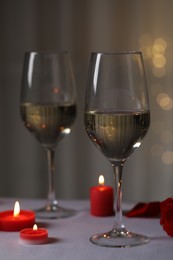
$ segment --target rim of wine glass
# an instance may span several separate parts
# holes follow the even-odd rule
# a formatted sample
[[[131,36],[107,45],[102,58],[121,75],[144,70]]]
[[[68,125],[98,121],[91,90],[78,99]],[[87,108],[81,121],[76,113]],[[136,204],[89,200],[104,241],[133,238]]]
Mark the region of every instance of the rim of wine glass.
[[[114,55],[112,54],[117,55],[123,55],[121,54],[129,55],[138,54],[142,54],[142,52],[137,50],[134,50],[130,51],[124,51],[110,52],[106,52],[102,51],[98,52],[95,51],[90,54],[94,54],[109,55]]]

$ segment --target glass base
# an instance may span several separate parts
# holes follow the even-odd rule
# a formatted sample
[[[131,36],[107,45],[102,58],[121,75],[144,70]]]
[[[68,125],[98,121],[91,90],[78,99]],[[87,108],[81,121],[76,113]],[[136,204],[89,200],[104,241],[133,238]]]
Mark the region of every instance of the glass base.
[[[148,243],[150,241],[149,238],[143,235],[132,233],[128,231],[125,228],[120,230],[113,229],[110,231],[105,233],[97,234],[91,237],[90,240],[93,243],[99,246],[108,247],[129,247],[136,246]]]
[[[57,202],[53,202],[52,204],[48,204],[44,207],[40,209],[36,210],[35,209],[36,217],[38,218],[49,219],[66,218],[74,216],[76,213],[76,211],[72,209],[70,209],[64,208],[59,206]]]

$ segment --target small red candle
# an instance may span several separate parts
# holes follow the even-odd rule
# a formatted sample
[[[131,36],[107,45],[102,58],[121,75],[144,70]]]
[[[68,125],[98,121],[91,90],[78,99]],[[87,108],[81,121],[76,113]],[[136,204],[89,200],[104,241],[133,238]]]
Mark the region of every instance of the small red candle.
[[[35,221],[35,214],[33,211],[25,210],[20,210],[20,206],[18,201],[15,203],[14,210],[15,211],[9,210],[2,212],[0,212],[0,230],[3,231],[19,231],[24,228],[28,227],[32,227]]]
[[[95,186],[90,189],[90,211],[92,215],[97,216],[110,216],[114,214],[114,209],[113,204],[114,206],[114,201],[113,188],[110,186],[108,186],[104,185],[104,177],[101,175],[99,178],[99,186]]]
[[[32,227],[34,228],[27,228],[20,231],[20,237],[22,241],[23,242],[27,244],[42,244],[46,242],[48,238],[48,232],[47,230],[42,228],[38,228],[36,224]]]

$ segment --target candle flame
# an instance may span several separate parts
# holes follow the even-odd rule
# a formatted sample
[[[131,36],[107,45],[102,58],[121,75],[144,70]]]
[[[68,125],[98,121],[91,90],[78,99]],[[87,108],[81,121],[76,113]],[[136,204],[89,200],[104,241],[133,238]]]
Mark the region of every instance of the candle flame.
[[[18,201],[16,201],[14,206],[14,210],[13,215],[14,217],[18,217],[18,216],[20,212],[20,205]]]
[[[104,177],[105,176],[101,175],[99,177],[99,183],[100,185],[104,185]]]
[[[36,224],[35,225],[34,223],[33,229],[35,232],[38,228]]]

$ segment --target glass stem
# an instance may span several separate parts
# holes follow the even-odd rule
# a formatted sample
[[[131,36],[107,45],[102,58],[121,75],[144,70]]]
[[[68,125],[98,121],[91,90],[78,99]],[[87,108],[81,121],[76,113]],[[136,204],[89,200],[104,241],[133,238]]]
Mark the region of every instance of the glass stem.
[[[125,228],[122,221],[122,176],[123,166],[123,162],[116,162],[116,163],[112,165],[114,170],[115,188],[116,193],[115,202],[115,224],[113,228],[114,229],[118,231],[119,229],[119,231]]]
[[[46,151],[47,155],[48,165],[48,191],[47,202],[47,206],[49,206],[57,204],[57,201],[55,197],[55,184],[54,180],[55,174],[55,163],[54,156],[55,158],[55,153],[54,149],[47,149]]]

